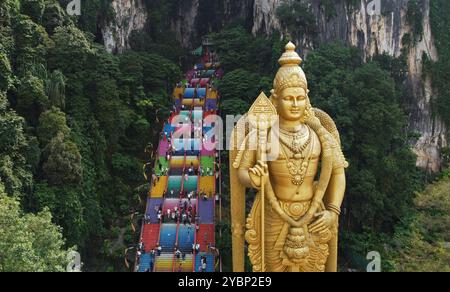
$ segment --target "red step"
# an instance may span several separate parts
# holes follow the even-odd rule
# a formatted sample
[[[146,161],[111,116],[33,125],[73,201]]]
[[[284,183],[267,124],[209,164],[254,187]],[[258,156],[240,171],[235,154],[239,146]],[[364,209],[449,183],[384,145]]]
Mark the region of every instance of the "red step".
[[[158,242],[159,235],[160,231],[160,225],[158,224],[146,224],[144,227],[142,236],[145,247],[146,252],[148,252],[152,249],[155,248]]]
[[[199,242],[200,246],[200,251],[203,252],[208,252],[208,244],[211,244],[215,246],[215,228],[213,224],[201,224],[196,239],[198,244]]]

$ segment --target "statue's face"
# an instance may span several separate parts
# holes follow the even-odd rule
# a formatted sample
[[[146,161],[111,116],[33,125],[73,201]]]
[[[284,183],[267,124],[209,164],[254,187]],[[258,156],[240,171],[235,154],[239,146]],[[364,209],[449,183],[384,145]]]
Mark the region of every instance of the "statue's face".
[[[304,88],[299,87],[294,88],[287,88],[282,91],[279,95],[277,101],[277,110],[279,115],[284,119],[288,121],[296,121],[301,120],[305,113],[307,105],[307,94]]]

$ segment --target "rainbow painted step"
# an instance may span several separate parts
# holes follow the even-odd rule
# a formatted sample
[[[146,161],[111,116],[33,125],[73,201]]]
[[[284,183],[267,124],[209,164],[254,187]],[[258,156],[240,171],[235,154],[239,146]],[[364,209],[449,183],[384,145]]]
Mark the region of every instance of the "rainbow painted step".
[[[156,258],[155,269],[156,272],[172,272],[173,270],[174,253],[162,253],[161,256],[157,256]]]

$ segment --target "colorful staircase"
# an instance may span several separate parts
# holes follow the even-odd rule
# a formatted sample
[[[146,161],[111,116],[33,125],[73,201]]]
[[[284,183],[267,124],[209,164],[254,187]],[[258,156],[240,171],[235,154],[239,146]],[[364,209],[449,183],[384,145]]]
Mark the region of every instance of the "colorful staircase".
[[[218,113],[220,97],[216,89],[210,86],[223,76],[222,70],[218,68],[218,64],[211,63],[208,56],[203,56],[201,63],[195,65],[194,69],[189,70],[186,75],[187,82],[181,86],[177,86],[173,91],[174,109],[161,132],[146,210],[146,214],[141,233],[141,240],[145,247],[137,263],[139,273],[151,270],[155,272],[197,272],[202,271],[202,261],[206,261],[206,272],[212,272],[216,271],[215,236],[215,200],[220,188],[220,173],[216,172],[220,163],[217,159],[216,141],[210,138],[214,137],[215,118]],[[152,256],[149,252],[156,249],[161,248],[161,255]],[[197,245],[201,246],[198,253],[192,247]],[[178,249],[183,256],[175,256]],[[177,209],[176,218],[171,217]],[[161,212],[161,220],[158,219],[158,212]],[[182,124],[190,121],[191,125]],[[183,217],[181,212],[186,212]]]

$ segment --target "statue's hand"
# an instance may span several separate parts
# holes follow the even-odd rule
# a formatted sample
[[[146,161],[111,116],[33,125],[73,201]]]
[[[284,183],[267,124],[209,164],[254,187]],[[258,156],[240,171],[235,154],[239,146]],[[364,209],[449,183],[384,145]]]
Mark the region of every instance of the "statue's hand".
[[[268,178],[269,175],[268,166],[265,162],[261,161],[258,161],[258,162],[254,167],[249,169],[249,174],[252,184],[255,188],[260,189],[262,184],[261,183],[262,179],[264,178],[264,179]]]
[[[329,211],[326,211],[315,214],[316,220],[308,226],[309,231],[312,233],[321,233],[327,230],[328,230],[336,224],[338,219],[338,215],[336,213]]]

